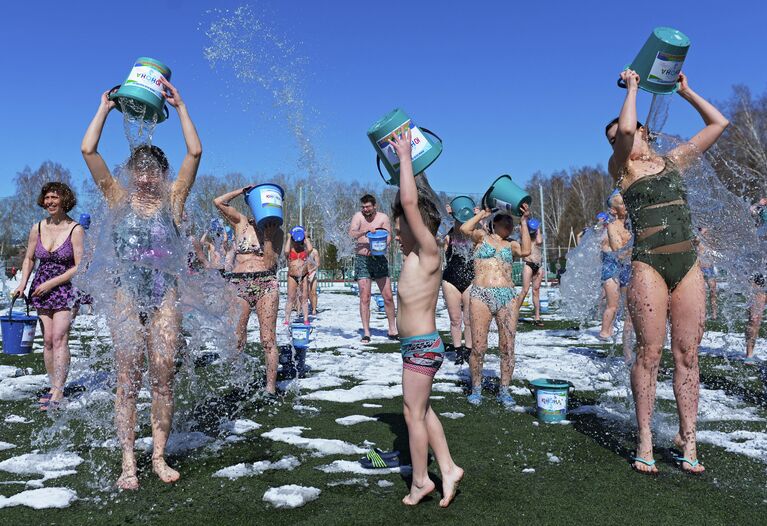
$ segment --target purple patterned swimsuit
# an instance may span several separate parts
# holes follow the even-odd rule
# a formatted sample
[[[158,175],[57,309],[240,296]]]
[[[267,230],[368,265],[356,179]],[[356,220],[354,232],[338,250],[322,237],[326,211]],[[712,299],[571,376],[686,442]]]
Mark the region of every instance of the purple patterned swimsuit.
[[[31,294],[39,285],[64,273],[75,265],[74,256],[74,250],[71,240],[72,231],[79,225],[73,227],[65,241],[57,248],[51,252],[45,249],[41,242],[40,224],[38,224],[38,238],[34,256],[40,262],[30,289],[31,302],[35,309],[54,310],[71,309],[75,297],[73,286],[69,281],[55,287],[42,296],[31,296]]]

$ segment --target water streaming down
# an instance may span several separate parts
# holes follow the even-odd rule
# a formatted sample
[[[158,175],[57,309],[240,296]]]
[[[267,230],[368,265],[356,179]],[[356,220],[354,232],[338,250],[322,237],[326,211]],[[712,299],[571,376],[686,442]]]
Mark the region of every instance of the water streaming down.
[[[138,426],[136,449],[146,449],[151,443],[151,438],[140,438],[148,429],[152,377],[143,363],[151,359],[150,345],[157,351],[170,344],[174,362],[173,403],[175,410],[168,450],[171,454],[210,445],[222,439],[220,427],[241,410],[256,393],[254,381],[260,374],[260,361],[237,352],[233,328],[239,312],[232,300],[236,293],[215,270],[195,269],[190,265],[192,249],[186,223],[176,224],[170,201],[173,173],[164,169],[152,155],[137,155],[133,147],[134,155],[116,170],[115,177],[126,191],[126,199],[112,208],[103,205],[94,218],[80,270],[72,283],[93,296],[95,315],[81,337],[82,343],[73,360],[67,387],[69,403],[62,410],[52,414],[53,423],[35,438],[34,445],[44,449],[66,450],[76,448],[91,462],[92,484],[95,491],[112,489],[120,465],[118,449],[104,455],[103,448],[116,448],[115,413],[116,360],[125,355],[138,356],[142,367],[137,406]],[[129,144],[147,148],[153,123],[137,127],[129,113],[124,112]]]
[[[565,317],[576,320],[583,326],[595,316],[599,307],[601,292],[601,245],[605,231],[605,227],[600,225],[586,229],[579,244],[567,253],[566,271],[562,276],[560,287],[560,307]]]
[[[116,99],[122,112],[124,132],[132,151],[143,144],[151,144],[153,139],[154,131],[158,123],[157,116],[154,112],[149,110],[146,105],[132,99],[124,97]]]

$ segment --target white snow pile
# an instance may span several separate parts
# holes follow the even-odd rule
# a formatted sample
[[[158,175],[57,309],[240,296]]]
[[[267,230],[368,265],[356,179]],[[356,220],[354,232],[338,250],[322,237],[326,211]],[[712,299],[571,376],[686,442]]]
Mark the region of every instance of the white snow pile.
[[[318,498],[321,492],[318,488],[295,485],[286,485],[278,487],[270,488],[265,492],[262,500],[270,504],[276,508],[289,509],[300,507]]]
[[[295,456],[286,456],[276,462],[272,462],[267,460],[256,462],[252,464],[242,463],[224,468],[213,473],[213,477],[227,478],[233,480],[242,477],[259,475],[269,470],[292,470],[301,465],[300,462]]]
[[[344,455],[364,454],[367,450],[341,440],[336,439],[308,438],[302,436],[303,431],[311,429],[300,426],[295,426],[284,428],[276,428],[260,436],[276,441],[294,445],[303,449],[312,450],[315,456]]]
[[[26,506],[36,509],[59,508],[67,508],[73,501],[77,500],[77,494],[72,490],[68,488],[58,487],[52,488],[44,488],[24,491],[10,497],[0,496],[0,508],[16,506]]]
[[[439,415],[449,419],[457,419],[462,418],[466,415],[465,414],[460,412],[443,412]]]
[[[373,417],[369,417],[364,415],[351,415],[346,417],[336,419],[335,422],[341,425],[348,426],[364,422],[377,421],[378,419]]]
[[[329,464],[320,466],[315,468],[325,473],[349,473],[365,475],[380,475],[400,473],[408,473],[413,470],[409,465],[390,468],[377,468],[371,469],[363,468],[357,461],[337,460]]]

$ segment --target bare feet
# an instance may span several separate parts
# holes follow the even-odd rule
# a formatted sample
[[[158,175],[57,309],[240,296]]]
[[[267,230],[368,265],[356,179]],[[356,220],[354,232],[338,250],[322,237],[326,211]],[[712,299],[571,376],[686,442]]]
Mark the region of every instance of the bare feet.
[[[454,498],[460,482],[464,475],[464,470],[457,466],[456,466],[448,473],[442,474],[443,492],[443,498],[439,501],[439,506],[443,508],[447,508]]]
[[[153,470],[164,483],[173,483],[179,480],[180,476],[178,472],[167,465],[163,457],[153,457],[152,460]]]
[[[435,483],[428,478],[426,482],[423,486],[418,487],[414,481],[411,485],[410,493],[402,499],[403,504],[411,506],[417,505],[423,498],[435,489]]]
[[[120,489],[127,490],[137,490],[139,487],[139,482],[136,473],[135,467],[129,469],[124,468],[120,476],[116,482],[116,486]]]

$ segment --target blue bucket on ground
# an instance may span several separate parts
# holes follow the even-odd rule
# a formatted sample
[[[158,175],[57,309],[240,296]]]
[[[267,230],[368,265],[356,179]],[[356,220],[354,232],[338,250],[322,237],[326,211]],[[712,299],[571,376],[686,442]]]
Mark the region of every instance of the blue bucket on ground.
[[[377,306],[379,312],[384,312],[385,310],[385,304],[383,296],[380,294],[374,294],[373,298]]]
[[[376,256],[386,256],[388,235],[389,235],[388,231],[384,229],[379,229],[374,232],[370,232],[366,234],[370,242],[370,247],[371,255]]]
[[[13,305],[18,297],[14,297],[11,303],[8,315],[0,316],[0,320],[2,335],[3,354],[20,355],[28,354],[32,351],[32,347],[35,335],[38,317],[29,315],[29,304],[25,297],[26,307],[26,315],[15,313],[13,311]]]
[[[290,327],[290,331],[293,347],[298,348],[307,348],[309,345],[309,341],[312,328],[310,325],[306,325],[302,323],[293,323]]]
[[[282,212],[283,206],[284,191],[279,185],[268,183],[258,185],[247,190],[245,194],[245,200],[252,212],[259,228],[263,228],[265,221],[272,219],[277,221],[279,226],[283,224],[283,216]]]
[[[451,213],[452,217],[457,221],[464,223],[466,222],[474,216],[474,209],[476,206],[475,202],[469,196],[459,196],[450,201]]]
[[[529,388],[536,401],[536,409],[538,419],[544,422],[559,422],[565,420],[567,415],[569,395],[571,389],[574,387],[572,383],[566,380],[556,379],[540,378],[530,382]]]

